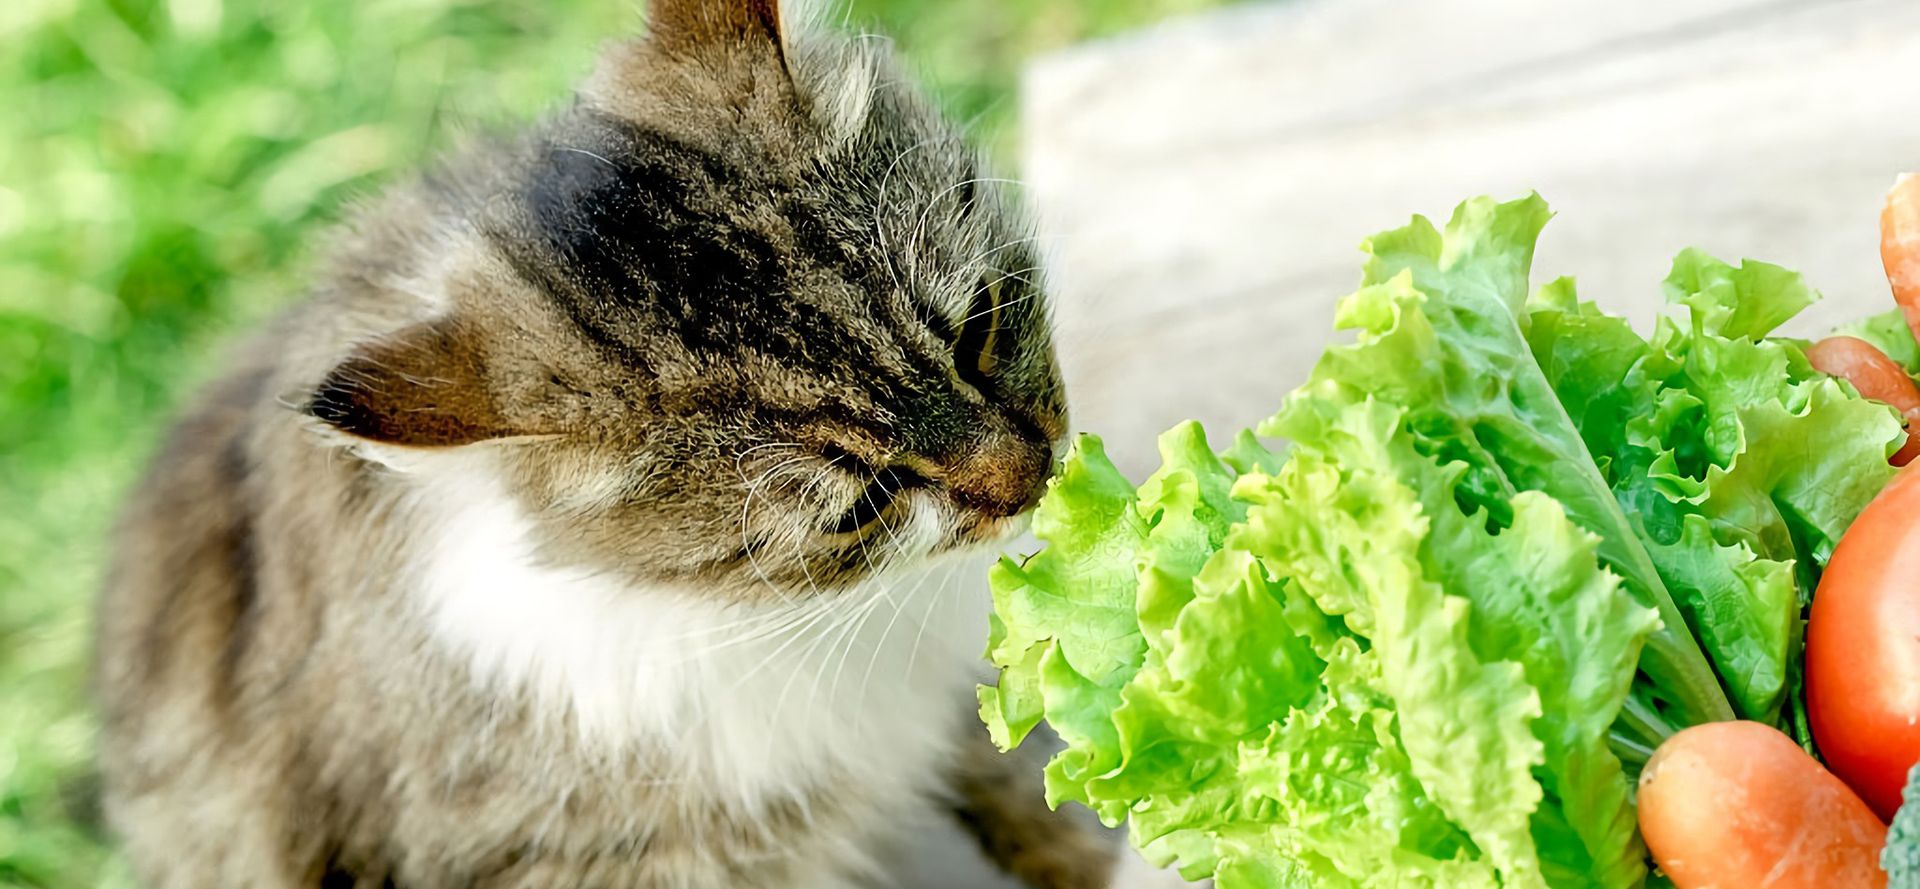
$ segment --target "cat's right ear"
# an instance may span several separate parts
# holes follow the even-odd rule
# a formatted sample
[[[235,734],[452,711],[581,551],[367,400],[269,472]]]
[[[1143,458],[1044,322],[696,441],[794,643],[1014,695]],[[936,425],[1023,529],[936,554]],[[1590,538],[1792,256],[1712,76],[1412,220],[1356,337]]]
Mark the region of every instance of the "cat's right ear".
[[[304,412],[347,436],[380,444],[427,448],[453,447],[487,440],[536,434],[509,421],[493,396],[488,382],[485,350],[477,338],[461,324],[449,319],[418,324],[364,345],[335,367],[309,396]]]
[[[650,0],[647,11],[649,38],[659,46],[675,52],[697,51],[714,46],[762,46],[771,50],[784,65],[786,40],[781,20],[779,0]]]

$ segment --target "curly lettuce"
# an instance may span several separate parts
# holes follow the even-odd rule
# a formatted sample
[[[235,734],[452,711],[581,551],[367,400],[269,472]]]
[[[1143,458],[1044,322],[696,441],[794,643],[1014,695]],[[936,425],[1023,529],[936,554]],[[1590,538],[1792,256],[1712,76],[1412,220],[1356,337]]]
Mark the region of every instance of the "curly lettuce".
[[[1078,802],[1119,826],[1149,859],[1235,887],[1630,887],[1647,881],[1646,853],[1635,831],[1629,781],[1654,746],[1681,726],[1738,716],[1791,725],[1802,609],[1833,542],[1886,478],[1902,429],[1892,413],[1811,369],[1797,343],[1769,335],[1818,296],[1795,275],[1764,263],[1730,266],[1689,250],[1665,282],[1673,312],[1648,335],[1578,299],[1571,281],[1529,284],[1534,243],[1550,215],[1538,196],[1511,202],[1468,201],[1442,229],[1422,218],[1368,240],[1361,289],[1341,302],[1336,320],[1356,341],[1331,347],[1274,416],[1218,454],[1198,424],[1183,424],[1160,437],[1161,467],[1137,487],[1114,467],[1093,435],[1077,441],[1035,515],[1041,551],[992,569],[994,612],[988,655],[1001,677],[980,691],[981,716],[999,745],[1016,746],[1044,719],[1066,745],[1044,770],[1050,803]]]

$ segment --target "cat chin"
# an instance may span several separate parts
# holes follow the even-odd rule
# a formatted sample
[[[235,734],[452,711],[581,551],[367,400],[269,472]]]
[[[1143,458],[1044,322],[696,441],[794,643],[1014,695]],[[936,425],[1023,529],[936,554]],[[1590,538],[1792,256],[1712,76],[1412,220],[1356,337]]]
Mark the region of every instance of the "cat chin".
[[[537,557],[531,521],[500,483],[486,473],[416,474],[433,528],[416,566],[415,604],[432,637],[479,685],[542,702],[557,731],[573,731],[610,756],[637,749],[675,750],[682,773],[696,775],[744,804],[781,793],[797,777],[853,768],[910,795],[927,779],[926,761],[952,742],[979,642],[987,636],[979,559],[964,552],[928,555],[926,544],[940,532],[932,510],[918,510],[897,565],[831,595],[792,595],[745,602],[711,591],[639,584]]]

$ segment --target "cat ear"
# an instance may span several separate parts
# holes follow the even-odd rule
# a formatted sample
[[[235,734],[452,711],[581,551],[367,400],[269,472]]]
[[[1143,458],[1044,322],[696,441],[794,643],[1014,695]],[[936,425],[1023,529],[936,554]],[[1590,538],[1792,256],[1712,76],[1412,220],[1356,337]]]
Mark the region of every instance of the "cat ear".
[[[682,51],[721,45],[761,44],[773,51],[784,65],[785,38],[781,20],[779,0],[650,0],[648,11],[650,39],[671,50]]]
[[[484,352],[474,336],[456,322],[445,320],[418,324],[363,346],[334,368],[310,396],[304,412],[351,436],[382,444],[440,448],[526,434],[504,418],[487,385]]]

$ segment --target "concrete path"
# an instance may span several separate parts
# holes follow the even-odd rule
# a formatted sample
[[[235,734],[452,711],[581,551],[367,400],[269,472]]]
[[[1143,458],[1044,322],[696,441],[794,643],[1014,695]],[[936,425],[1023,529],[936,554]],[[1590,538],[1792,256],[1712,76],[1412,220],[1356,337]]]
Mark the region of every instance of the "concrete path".
[[[1186,416],[1225,432],[1264,418],[1305,374],[1329,338],[1332,304],[1358,282],[1358,241],[1419,212],[1442,220],[1458,200],[1481,193],[1510,198],[1538,189],[1560,214],[1544,235],[1535,278],[1575,274],[1584,296],[1650,325],[1671,255],[1688,245],[1781,263],[1805,272],[1829,297],[1802,333],[1890,305],[1875,253],[1878,201],[1898,170],[1920,166],[1920,2],[1900,0],[1297,0],[1230,10],[1043,59],[1028,74],[1023,104],[1024,172],[1047,238],[1076,428],[1102,433],[1126,471],[1151,469],[1153,435]]]

